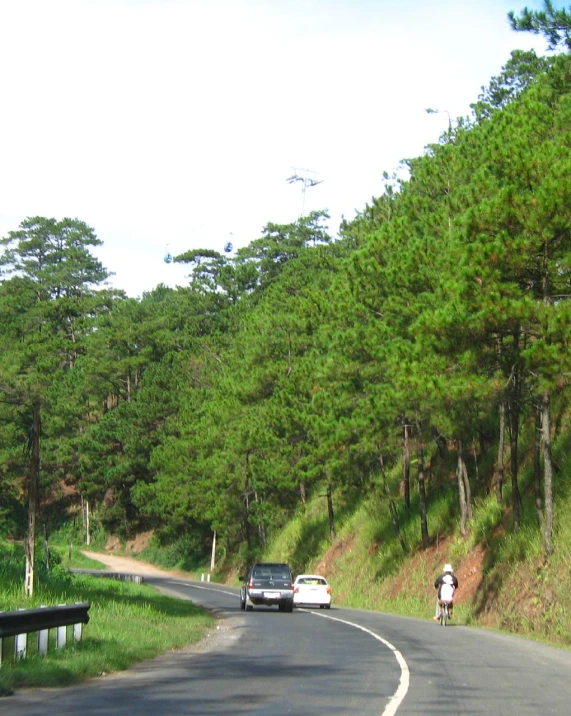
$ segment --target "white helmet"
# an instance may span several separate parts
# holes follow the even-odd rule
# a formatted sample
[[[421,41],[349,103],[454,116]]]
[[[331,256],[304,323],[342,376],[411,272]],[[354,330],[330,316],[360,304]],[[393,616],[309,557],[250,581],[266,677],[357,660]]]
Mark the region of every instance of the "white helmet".
[[[454,570],[451,564],[446,564],[444,567],[444,573],[448,573],[452,574],[454,571]]]

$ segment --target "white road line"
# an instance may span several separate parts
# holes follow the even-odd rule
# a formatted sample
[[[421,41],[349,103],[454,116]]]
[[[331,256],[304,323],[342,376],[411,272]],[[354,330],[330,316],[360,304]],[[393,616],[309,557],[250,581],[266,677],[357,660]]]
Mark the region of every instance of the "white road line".
[[[407,664],[401,653],[389,642],[372,631],[358,624],[317,612],[309,611],[313,615],[332,620],[357,628],[367,633],[382,643],[392,651],[401,669],[401,675],[398,688],[394,694],[389,698],[389,702],[380,716],[394,716],[394,715],[404,699],[408,691],[410,680],[410,672]]]
[[[186,582],[178,581],[171,580],[171,583],[195,589],[214,592],[229,595],[235,597],[240,596],[236,593],[210,587],[197,586],[197,585]]]
[[[372,631],[362,626],[352,622],[318,612],[307,610],[311,614],[345,624],[361,630],[367,633],[382,643],[392,651],[401,669],[401,675],[398,688],[394,694],[389,698],[389,702],[380,716],[394,716],[405,697],[408,691],[410,680],[410,672],[407,664],[403,656],[391,643]],[[221,593],[235,597],[236,593],[210,587],[197,586],[186,582],[172,582],[176,584],[201,590]]]

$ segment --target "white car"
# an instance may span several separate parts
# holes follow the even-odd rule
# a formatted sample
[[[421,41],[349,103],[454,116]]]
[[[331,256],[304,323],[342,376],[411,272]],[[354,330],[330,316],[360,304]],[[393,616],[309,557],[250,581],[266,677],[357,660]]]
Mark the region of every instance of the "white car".
[[[298,575],[294,582],[294,606],[317,606],[328,609],[331,607],[332,589],[324,577],[317,575]]]

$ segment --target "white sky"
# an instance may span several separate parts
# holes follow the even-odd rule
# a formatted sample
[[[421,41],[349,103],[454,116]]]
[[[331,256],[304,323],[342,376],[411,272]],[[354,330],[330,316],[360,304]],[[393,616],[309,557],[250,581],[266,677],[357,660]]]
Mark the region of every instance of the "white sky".
[[[341,216],[351,218],[383,190],[382,172],[396,170],[400,159],[417,156],[447,128],[447,114],[427,115],[425,107],[448,111],[453,118],[470,113],[469,106],[516,49],[546,49],[542,38],[510,30],[507,11],[542,7],[540,0],[224,0],[0,0],[0,235],[4,236],[28,216],[76,217],[91,225],[105,245],[96,253],[114,276],[110,283],[135,297],[159,284],[185,285],[188,267],[164,263],[163,255],[207,247],[222,252],[227,240],[239,247],[257,238],[266,222],[293,222],[303,211],[326,208],[331,212],[330,230],[335,236]],[[285,181],[300,168],[323,183],[307,188],[303,207],[302,184]]]

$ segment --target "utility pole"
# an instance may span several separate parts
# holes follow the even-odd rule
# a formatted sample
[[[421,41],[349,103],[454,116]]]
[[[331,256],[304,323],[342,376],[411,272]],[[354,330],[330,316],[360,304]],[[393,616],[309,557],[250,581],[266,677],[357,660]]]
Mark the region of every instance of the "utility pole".
[[[211,572],[213,572],[215,565],[216,542],[216,530],[214,530],[213,535],[211,554],[210,571]]]
[[[302,209],[301,216],[305,215],[305,198],[306,188],[318,185],[324,181],[308,176],[310,174],[316,174],[316,172],[309,170],[292,167],[294,174],[287,179],[288,183],[292,184],[296,182],[302,182]]]

